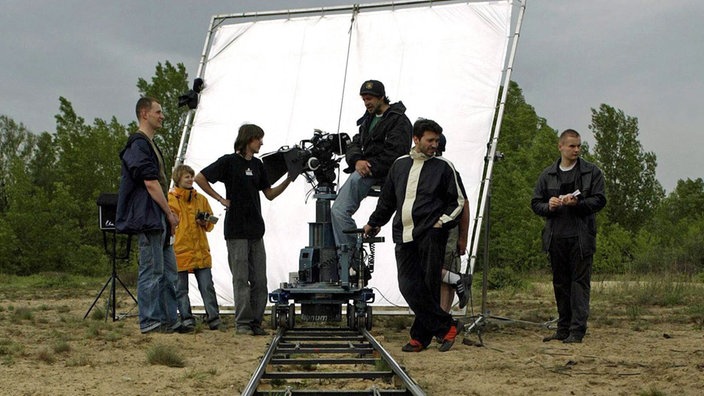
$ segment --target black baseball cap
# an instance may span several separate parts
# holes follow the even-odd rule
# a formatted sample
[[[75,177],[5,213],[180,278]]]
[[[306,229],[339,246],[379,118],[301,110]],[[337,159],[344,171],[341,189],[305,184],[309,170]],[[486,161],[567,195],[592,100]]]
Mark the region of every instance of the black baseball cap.
[[[360,95],[369,94],[378,97],[385,97],[385,89],[383,83],[377,80],[366,80],[362,85],[360,89]]]

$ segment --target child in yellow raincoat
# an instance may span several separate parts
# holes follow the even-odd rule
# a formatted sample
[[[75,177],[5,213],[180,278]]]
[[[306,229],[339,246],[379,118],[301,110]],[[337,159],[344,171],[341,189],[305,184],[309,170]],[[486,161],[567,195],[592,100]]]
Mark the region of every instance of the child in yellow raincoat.
[[[168,202],[171,209],[178,216],[179,224],[176,230],[174,247],[178,270],[178,278],[176,295],[180,317],[183,325],[191,328],[195,328],[195,320],[191,310],[191,306],[189,298],[189,273],[194,273],[207,315],[206,322],[211,330],[219,329],[221,324],[219,309],[211,273],[212,261],[206,233],[212,230],[217,219],[212,214],[212,210],[207,199],[193,188],[195,172],[189,165],[179,165],[174,170],[172,176],[176,187],[170,190],[168,196]]]

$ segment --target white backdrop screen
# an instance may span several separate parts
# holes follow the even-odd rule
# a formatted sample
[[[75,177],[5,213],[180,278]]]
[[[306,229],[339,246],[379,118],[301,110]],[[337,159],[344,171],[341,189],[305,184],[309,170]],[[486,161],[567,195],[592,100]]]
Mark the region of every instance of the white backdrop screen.
[[[261,155],[312,137],[314,131],[357,133],[356,121],[365,111],[358,92],[363,80],[374,79],[382,81],[392,102],[402,101],[412,122],[421,117],[436,120],[443,128],[449,143],[444,156],[453,162],[462,176],[469,198],[471,214],[476,212],[487,144],[489,140],[508,47],[512,6],[508,0],[366,11],[360,11],[350,29],[351,13],[268,20],[222,25],[213,33],[202,77],[206,85],[193,121],[184,161],[198,172],[224,154],[231,153],[239,125],[254,122],[266,131]],[[268,287],[271,292],[288,279],[288,273],[298,271],[299,250],[308,245],[308,222],[315,222],[315,201],[305,198],[311,187],[300,177],[280,196],[271,202],[262,196],[262,207],[266,228],[264,240],[267,252]],[[376,290],[376,305],[407,306],[399,291],[389,223],[381,230],[387,241],[377,245],[375,272],[369,285]],[[232,285],[221,221],[209,235],[216,292],[221,306],[234,306]],[[355,216],[358,226],[364,225],[376,204],[376,198],[366,198]],[[193,306],[203,305],[195,280],[191,276],[190,295]],[[211,201],[215,214],[224,218],[224,210],[218,202]],[[214,188],[224,196],[224,185],[217,183]],[[340,185],[347,175],[341,174]]]

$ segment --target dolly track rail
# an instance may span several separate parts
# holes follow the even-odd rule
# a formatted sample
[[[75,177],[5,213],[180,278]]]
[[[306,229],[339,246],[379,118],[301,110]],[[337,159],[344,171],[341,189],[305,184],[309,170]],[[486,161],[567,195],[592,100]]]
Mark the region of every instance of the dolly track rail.
[[[304,394],[347,395],[426,395],[423,391],[371,334],[366,329],[332,328],[310,328],[288,329],[280,327],[247,386],[241,394],[245,396],[277,394],[285,395]],[[364,379],[374,381],[370,389],[359,390],[349,389],[309,389],[310,379],[327,380],[353,380]],[[284,380],[295,381],[305,389],[293,389],[290,385],[280,389],[257,390],[265,379],[271,384]],[[358,366],[385,367],[382,369],[363,370]],[[304,366],[304,371],[294,371],[289,369]],[[400,386],[389,388],[393,382]],[[383,387],[378,386],[380,381],[385,383]]]

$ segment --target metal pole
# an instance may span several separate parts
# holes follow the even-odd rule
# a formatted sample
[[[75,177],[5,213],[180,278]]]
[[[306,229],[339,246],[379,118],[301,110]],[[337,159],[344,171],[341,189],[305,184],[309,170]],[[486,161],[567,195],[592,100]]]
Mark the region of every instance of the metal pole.
[[[175,163],[176,166],[181,165],[183,163],[190,138],[190,133],[195,113],[195,110],[190,110],[186,113],[186,117],[184,121],[183,128]],[[214,16],[211,20],[210,27],[208,31],[203,49],[201,55],[197,73],[197,77],[203,78],[209,52],[212,37],[215,27],[220,25],[223,21]],[[171,187],[175,183],[171,180]]]
[[[485,227],[484,250],[484,261],[482,275],[482,293],[481,314],[485,317],[488,315],[487,306],[488,274],[489,268],[489,246],[490,224],[490,203],[491,199],[490,184],[486,186],[488,187],[487,202],[485,212],[486,218]]]
[[[493,170],[494,159],[505,107],[515,56],[517,49],[518,39],[520,36],[520,30],[526,6],[526,0],[520,0],[521,4],[514,33],[512,37],[512,43],[504,78],[502,93],[496,119],[497,120],[490,140],[488,158],[483,186],[476,218],[472,234],[472,244],[470,252],[470,261],[467,268],[473,268],[476,261],[476,254],[479,242],[478,233],[482,226],[483,215],[487,213],[485,208]]]

